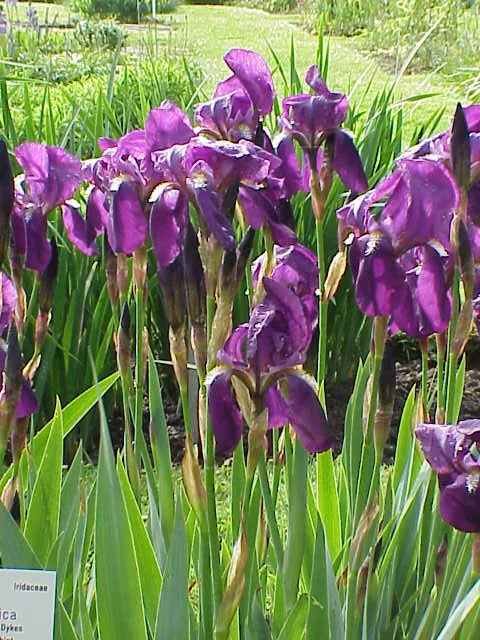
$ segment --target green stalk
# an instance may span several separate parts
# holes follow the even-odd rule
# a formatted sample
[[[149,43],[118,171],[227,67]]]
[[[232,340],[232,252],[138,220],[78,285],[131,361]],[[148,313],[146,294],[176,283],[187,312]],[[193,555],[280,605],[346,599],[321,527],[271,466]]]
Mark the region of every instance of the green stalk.
[[[271,538],[277,563],[277,569],[280,573],[283,569],[283,548],[275,514],[275,509],[270,488],[267,471],[265,456],[264,452],[260,457],[257,467],[264,504],[267,523]]]
[[[373,498],[375,491],[375,487],[378,486],[379,473],[381,464],[381,453],[374,453],[374,444],[373,433],[374,421],[377,403],[377,398],[382,357],[376,350],[374,358],[371,394],[367,425],[364,437],[360,467],[358,487],[354,509],[353,526],[357,525],[363,510],[368,503]]]
[[[428,351],[422,347],[422,381],[421,385],[422,389],[422,399],[426,421],[429,422],[428,394]]]
[[[325,378],[326,370],[327,324],[327,303],[321,300],[326,276],[325,253],[323,231],[323,220],[316,219],[316,232],[317,254],[319,269],[319,290],[320,294],[319,303],[319,338],[318,351],[317,374],[317,381],[320,388]]]
[[[445,424],[445,405],[444,382],[444,377],[445,351],[443,334],[437,334],[436,338],[437,350],[437,402],[436,415],[435,419],[437,423]]]
[[[452,347],[456,331],[458,319],[460,302],[459,283],[459,273],[458,268],[455,268],[454,279],[452,287],[453,295],[453,301],[452,318],[450,324],[448,336],[448,355],[446,379],[446,389],[445,393],[446,399],[446,423],[451,423],[454,403],[457,361],[457,354],[453,351]]]
[[[206,411],[207,418],[206,423],[205,446],[206,450],[205,455],[205,477],[207,508],[207,516],[213,588],[215,607],[215,613],[221,601],[222,595],[222,585],[219,550],[219,541],[216,508],[215,485],[215,469],[214,440],[212,427],[207,406]],[[215,311],[215,298],[207,296],[207,340],[210,340],[213,319]]]
[[[202,577],[202,582],[200,585],[201,611],[201,624],[205,640],[213,637],[213,619],[214,615],[213,610],[212,589],[210,555],[210,548],[208,530],[200,532],[200,545],[201,549],[200,564],[201,564],[200,573]]]
[[[138,444],[142,430],[143,408],[143,378],[142,374],[143,368],[143,339],[144,317],[144,309],[143,292],[142,288],[137,288],[135,297],[136,305],[136,357],[135,380],[135,410],[134,414],[135,426],[135,456],[139,465],[140,463],[140,454]]]
[[[283,576],[284,593],[287,612],[291,610],[297,599],[298,586],[306,539],[307,499],[307,480],[308,454],[296,437],[292,479],[290,485],[289,500],[288,529]]]

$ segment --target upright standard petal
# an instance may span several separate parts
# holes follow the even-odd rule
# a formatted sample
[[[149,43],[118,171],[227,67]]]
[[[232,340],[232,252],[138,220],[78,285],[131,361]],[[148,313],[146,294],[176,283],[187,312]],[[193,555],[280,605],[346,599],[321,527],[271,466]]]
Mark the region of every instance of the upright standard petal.
[[[231,49],[224,57],[225,62],[246,90],[251,100],[255,110],[263,117],[272,110],[275,94],[272,76],[269,68],[266,62],[260,55],[253,51],[242,49]]]
[[[63,149],[59,147],[49,146],[34,142],[25,142],[16,149],[15,155],[25,174],[25,180],[28,186],[29,195],[35,204],[41,207],[45,214],[71,197],[78,187],[82,179],[82,169],[81,162]]]

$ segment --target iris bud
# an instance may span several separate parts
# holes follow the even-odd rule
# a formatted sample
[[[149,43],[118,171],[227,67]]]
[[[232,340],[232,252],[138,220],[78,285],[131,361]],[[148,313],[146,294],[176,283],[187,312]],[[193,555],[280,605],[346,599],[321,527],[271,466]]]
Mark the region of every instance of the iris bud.
[[[35,346],[36,350],[41,350],[46,338],[51,315],[50,313],[53,303],[55,287],[58,271],[58,247],[53,237],[50,242],[51,246],[51,258],[46,268],[39,276],[39,291],[38,295],[39,311],[36,319],[35,332]]]
[[[186,306],[184,280],[184,273],[182,257],[180,255],[175,261],[168,266],[158,269],[158,275],[162,291],[164,304],[164,309],[170,326],[175,333],[181,328],[185,326]]]
[[[279,201],[276,207],[276,212],[280,223],[284,224],[294,231],[295,231],[296,225],[292,207],[289,199],[283,198],[279,200]]]
[[[222,211],[231,221],[234,216],[236,203],[238,195],[240,182],[238,178],[235,179],[232,183],[227,190],[223,199],[222,206]]]
[[[238,607],[245,587],[245,571],[249,555],[246,537],[245,526],[242,521],[241,531],[233,549],[227,581],[227,585],[216,617],[215,626],[215,633],[221,636],[227,636],[230,625],[234,615]]]
[[[119,288],[117,278],[117,257],[109,244],[106,232],[104,235],[104,247],[105,265],[107,288],[109,298],[113,306],[118,305],[119,295]]]
[[[383,452],[384,445],[389,431],[393,413],[396,385],[396,370],[392,343],[388,339],[385,344],[380,371],[378,393],[378,402],[374,422],[374,438],[376,450]]]
[[[470,160],[471,152],[468,126],[462,105],[458,102],[453,122],[451,136],[451,159],[454,176],[458,187],[465,191],[468,189],[470,180]]]
[[[117,354],[118,368],[122,376],[127,373],[130,365],[130,348],[131,336],[130,332],[131,328],[131,320],[128,305],[125,301],[123,306],[117,341]]]
[[[197,235],[192,225],[189,221],[186,226],[183,256],[183,265],[185,276],[185,281],[186,303],[190,322],[192,327],[201,327],[205,326],[206,320],[206,290],[203,266],[199,252],[199,245]]]
[[[206,532],[207,528],[206,503],[206,495],[197,458],[194,451],[191,439],[187,432],[185,440],[185,452],[182,464],[182,478],[186,494],[189,502],[197,518],[201,532]]]

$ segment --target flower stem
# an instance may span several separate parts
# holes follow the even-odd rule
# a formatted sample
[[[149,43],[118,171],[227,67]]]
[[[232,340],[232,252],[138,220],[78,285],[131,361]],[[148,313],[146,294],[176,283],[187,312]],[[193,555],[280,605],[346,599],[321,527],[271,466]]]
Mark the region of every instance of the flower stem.
[[[283,568],[283,548],[275,514],[275,509],[270,488],[267,471],[265,456],[263,452],[258,462],[258,471],[262,495],[265,507],[265,512],[268,526],[274,550],[277,563],[277,569],[280,573]]]
[[[138,288],[135,295],[136,307],[136,357],[135,380],[135,410],[134,414],[135,424],[135,454],[138,464],[140,464],[140,454],[138,445],[140,438],[140,433],[142,430],[143,408],[143,339],[144,317],[144,311],[143,288]]]
[[[319,270],[319,336],[318,351],[317,374],[317,381],[320,388],[326,373],[327,322],[327,302],[322,301],[322,295],[326,274],[325,255],[323,231],[323,220],[316,219],[316,232],[317,254]]]
[[[209,536],[210,552],[215,609],[216,611],[221,601],[222,593],[222,587],[219,552],[219,541],[216,508],[215,485],[215,467],[214,440],[212,427],[207,405],[206,410],[207,419],[206,423],[205,464],[205,477],[207,508],[207,516]],[[215,299],[209,296],[207,299],[207,339],[210,339],[212,323],[215,311]]]

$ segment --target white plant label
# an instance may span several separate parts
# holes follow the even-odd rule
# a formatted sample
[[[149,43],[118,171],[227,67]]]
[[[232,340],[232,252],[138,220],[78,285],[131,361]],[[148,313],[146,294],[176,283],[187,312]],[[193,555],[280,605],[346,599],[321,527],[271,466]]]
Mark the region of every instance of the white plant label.
[[[0,569],[0,640],[53,640],[56,573],[51,571],[8,569]]]

